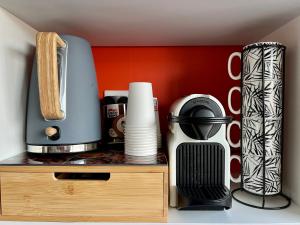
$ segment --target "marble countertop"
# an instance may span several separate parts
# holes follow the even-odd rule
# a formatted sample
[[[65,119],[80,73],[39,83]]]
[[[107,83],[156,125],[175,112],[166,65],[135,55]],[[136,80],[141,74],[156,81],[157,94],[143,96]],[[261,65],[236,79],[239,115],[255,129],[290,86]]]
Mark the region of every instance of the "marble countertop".
[[[77,166],[114,165],[167,165],[167,159],[165,154],[163,151],[159,151],[157,155],[141,157],[125,155],[123,148],[115,149],[111,147],[99,147],[98,149],[93,151],[81,153],[63,154],[37,154],[29,153],[25,152],[7,159],[0,161],[0,166],[14,166],[18,165],[27,166],[37,165],[52,166],[50,165],[57,166],[79,165]]]

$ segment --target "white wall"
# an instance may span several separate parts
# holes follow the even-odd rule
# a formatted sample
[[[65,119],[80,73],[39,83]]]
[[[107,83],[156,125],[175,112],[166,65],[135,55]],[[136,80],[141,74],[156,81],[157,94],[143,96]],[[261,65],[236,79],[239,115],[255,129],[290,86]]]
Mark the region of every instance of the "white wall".
[[[21,152],[25,151],[25,115],[27,91],[27,84],[30,73],[32,62],[32,58],[34,51],[36,30],[35,30],[17,18],[0,7],[0,88],[0,124],[1,128],[0,135],[0,160],[14,155]]]
[[[284,136],[284,166],[283,177],[284,191],[300,206],[300,17],[296,18],[285,25],[263,38],[263,41],[278,41],[287,46],[286,61],[285,86],[285,107]]]

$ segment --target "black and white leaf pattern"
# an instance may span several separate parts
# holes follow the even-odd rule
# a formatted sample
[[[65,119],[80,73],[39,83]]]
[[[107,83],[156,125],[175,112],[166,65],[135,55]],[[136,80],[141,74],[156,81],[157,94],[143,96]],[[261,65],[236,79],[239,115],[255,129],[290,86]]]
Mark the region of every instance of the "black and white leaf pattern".
[[[262,155],[263,153],[263,134],[261,125],[261,121],[257,120],[251,120],[243,118],[242,125],[243,123],[242,134],[242,153],[246,155],[250,154],[257,155]]]
[[[280,45],[261,45],[257,47],[246,48],[243,52],[242,95],[242,144],[243,184],[244,188],[250,192],[263,195],[263,185],[265,182],[265,195],[279,194],[281,186],[281,158],[282,114],[283,100],[282,85],[283,67],[284,47]],[[263,166],[263,158],[265,154],[265,170]],[[264,170],[265,172],[265,180],[263,174]],[[265,141],[265,146],[262,145]]]
[[[243,83],[242,94],[243,101],[242,108],[242,112],[243,116],[248,117],[257,116],[257,115],[261,116],[263,112],[263,96],[262,83],[260,82],[253,82],[255,83],[249,82],[245,82]]]
[[[265,80],[274,80],[274,79],[278,80],[282,79],[283,71],[283,63],[284,51],[282,47],[278,46],[277,47],[273,46],[252,48],[247,49],[243,51],[243,82],[259,80],[263,79],[262,78],[262,74],[263,64],[264,62],[264,76]]]
[[[252,193],[258,194],[262,195],[263,193],[263,156],[257,156],[249,154],[243,156],[243,185],[246,190]],[[270,195],[279,193],[281,190],[281,182],[280,178],[281,164],[280,155],[275,157],[266,157],[265,178],[265,194]]]
[[[282,102],[283,98],[282,87],[282,82],[281,80],[275,81],[271,81],[267,80],[269,81],[265,81],[264,88],[264,92],[265,102],[264,100],[265,106],[265,117],[271,117],[273,118],[282,116]]]
[[[265,80],[263,88],[263,82],[258,80],[253,82],[243,82],[242,95],[243,100],[242,109],[242,113],[244,117],[263,116],[263,112],[265,115],[265,117],[282,117],[282,99],[283,101],[282,94],[282,81],[278,80],[277,81]],[[263,111],[263,107],[265,107],[265,111]]]
[[[264,73],[265,79],[272,79],[270,80],[278,79],[282,80],[283,70],[283,57],[284,53],[283,48],[278,47],[274,47],[270,46],[271,47],[265,47],[264,50],[264,57],[265,71]]]
[[[262,71],[262,49],[260,48],[252,48],[254,49],[250,49],[243,51],[243,82],[248,81],[252,81],[259,80],[261,79]]]
[[[265,140],[265,145],[266,149],[265,149],[267,157],[268,156],[280,156],[281,154],[281,144],[282,138],[281,139],[282,123],[282,119],[280,118],[276,120],[267,120],[265,123],[265,132],[264,136]]]
[[[273,119],[265,119],[265,133],[263,133],[263,117],[258,117],[256,118],[243,118],[242,125],[242,153],[246,155],[251,154],[259,156],[263,156],[263,140],[265,140],[265,154],[268,156],[280,156],[281,152],[281,130],[282,122],[281,118]]]

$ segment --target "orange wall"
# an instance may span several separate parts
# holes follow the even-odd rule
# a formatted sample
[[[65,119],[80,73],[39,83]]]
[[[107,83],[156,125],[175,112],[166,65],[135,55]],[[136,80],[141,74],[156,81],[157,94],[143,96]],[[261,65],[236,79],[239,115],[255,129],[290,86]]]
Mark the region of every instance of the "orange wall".
[[[229,89],[233,86],[238,86],[240,82],[231,80],[227,72],[227,61],[229,56],[232,52],[241,50],[241,46],[203,46],[198,47],[93,47],[93,51],[96,68],[99,87],[99,96],[102,97],[104,90],[128,90],[128,82],[139,81],[143,81],[152,82],[154,95],[159,98],[159,106],[160,118],[164,135],[167,130],[167,116],[170,106],[174,100],[182,96],[195,93],[211,94],[218,98],[223,104],[227,113],[229,114],[227,103],[227,97]],[[239,60],[233,61],[233,72],[239,73]],[[238,94],[233,94],[234,101],[233,105],[237,108],[240,104]],[[236,135],[232,140],[239,139],[238,131],[235,130]]]

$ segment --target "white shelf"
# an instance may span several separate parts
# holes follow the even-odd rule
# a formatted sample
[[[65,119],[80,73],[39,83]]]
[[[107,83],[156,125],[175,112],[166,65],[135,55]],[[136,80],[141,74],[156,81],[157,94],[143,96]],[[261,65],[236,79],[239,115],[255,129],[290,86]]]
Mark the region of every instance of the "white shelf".
[[[220,211],[179,211],[173,208],[169,208],[169,224],[176,224],[178,223],[185,224],[191,223],[204,224],[244,224],[300,224],[300,207],[294,204],[292,204],[289,208],[281,210],[265,210],[257,209],[245,206],[240,204],[233,200],[233,205],[230,210]],[[37,223],[29,222],[10,222],[2,221],[0,224],[11,225],[27,225],[31,224],[48,225],[60,225],[69,224],[71,223],[53,222],[35,222]],[[71,225],[107,224],[106,223],[94,222],[96,223],[86,222],[76,222]]]
[[[178,211],[175,209],[169,209],[169,223],[200,223],[204,224],[213,223],[224,223],[239,224],[243,223],[252,224],[260,224],[264,223],[273,224],[300,224],[300,207],[294,204],[292,204],[289,208],[281,210],[267,210],[257,209],[245,206],[233,200],[233,204],[231,210],[217,211]]]

